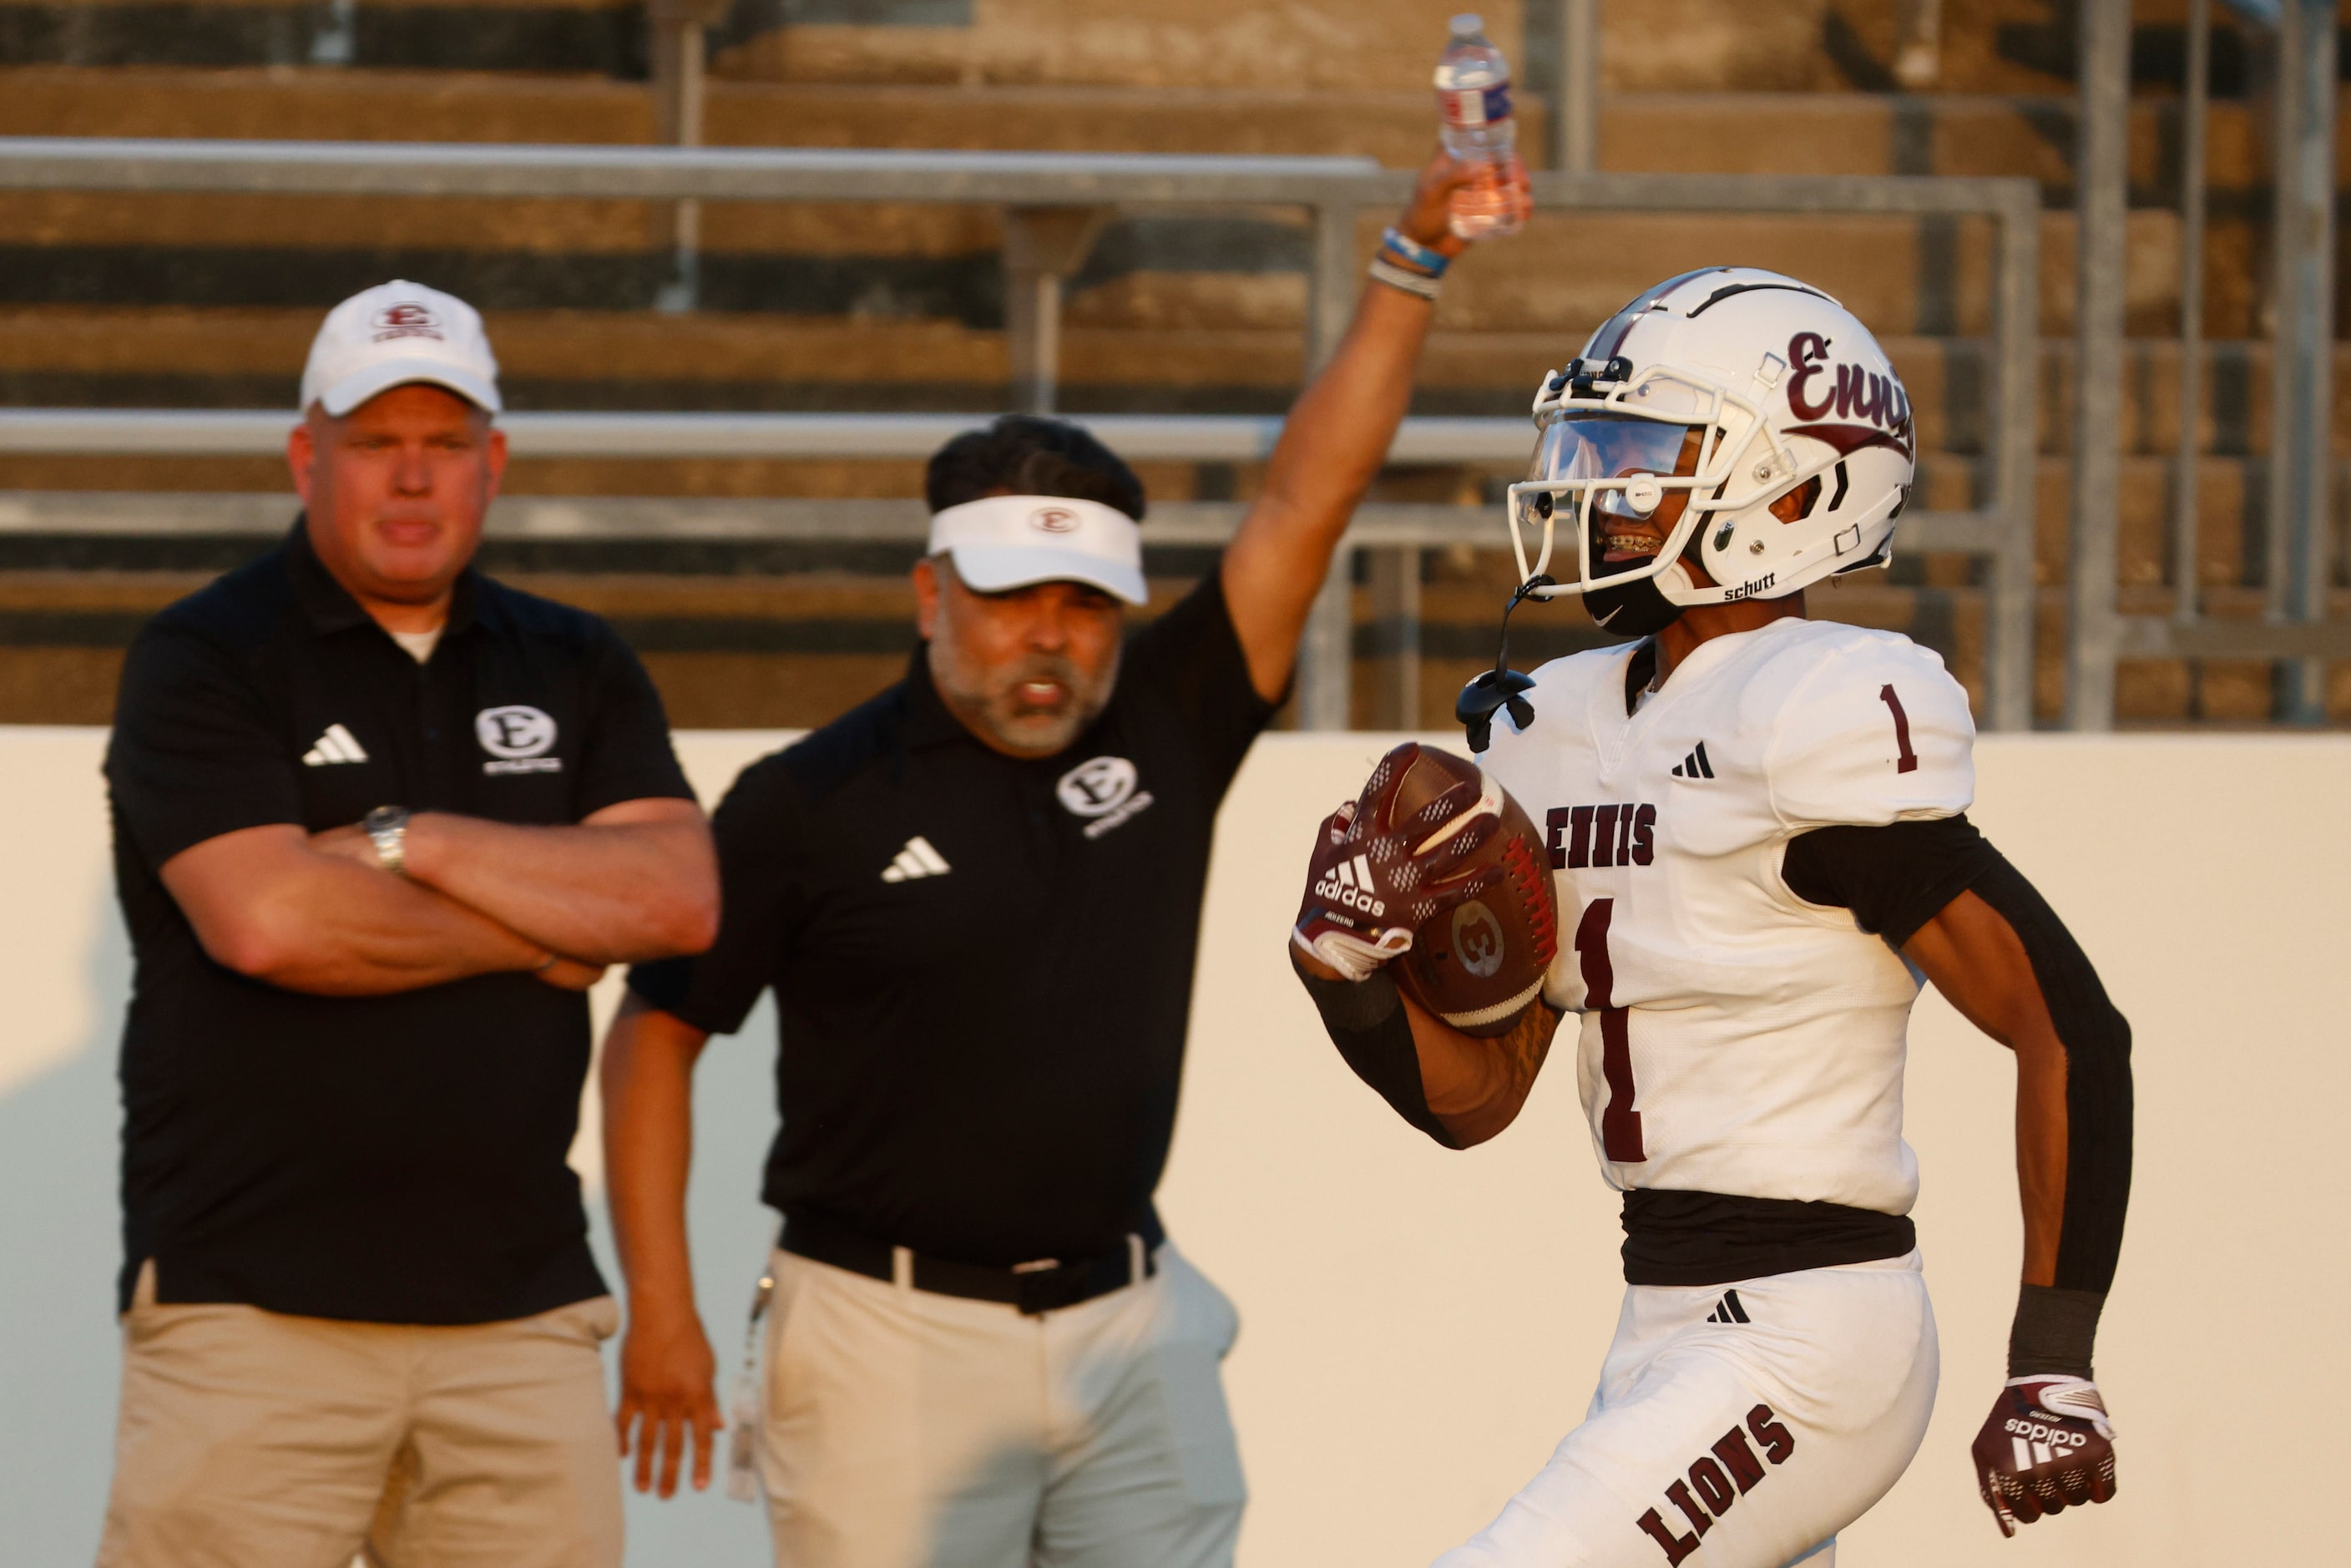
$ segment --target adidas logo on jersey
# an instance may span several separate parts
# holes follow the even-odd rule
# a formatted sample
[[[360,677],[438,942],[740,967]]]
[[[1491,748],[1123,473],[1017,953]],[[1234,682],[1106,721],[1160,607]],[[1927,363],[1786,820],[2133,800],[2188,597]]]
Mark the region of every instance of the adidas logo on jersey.
[[[916,835],[909,840],[881,874],[881,879],[886,883],[898,883],[946,874],[951,869],[949,862],[924,836]]]
[[[1758,1404],[1748,1414],[1743,1427],[1734,1426],[1687,1468],[1685,1478],[1676,1479],[1663,1490],[1667,1501],[1687,1521],[1691,1533],[1684,1534],[1667,1523],[1660,1510],[1651,1508],[1635,1521],[1636,1526],[1660,1546],[1669,1568],[1678,1565],[1698,1550],[1701,1538],[1746,1494],[1766,1479],[1770,1470],[1785,1463],[1797,1447],[1793,1434],[1768,1405]]]
[[[1366,856],[1358,854],[1350,861],[1342,861],[1330,874],[1317,881],[1313,889],[1314,894],[1341,907],[1374,918],[1384,915],[1384,903],[1375,895],[1373,873]]]
[[[365,763],[370,760],[370,756],[344,725],[337,723],[329,726],[301,760],[309,767]]]
[[[1747,1323],[1751,1321],[1740,1301],[1736,1289],[1726,1291],[1715,1309],[1705,1321],[1711,1323]]]
[[[1711,779],[1716,777],[1707,755],[1705,743],[1701,740],[1684,761],[1671,769],[1671,776],[1678,778]]]
[[[1650,865],[1655,860],[1655,831],[1659,811],[1654,804],[1614,803],[1552,808],[1546,814],[1548,861],[1553,870]]]

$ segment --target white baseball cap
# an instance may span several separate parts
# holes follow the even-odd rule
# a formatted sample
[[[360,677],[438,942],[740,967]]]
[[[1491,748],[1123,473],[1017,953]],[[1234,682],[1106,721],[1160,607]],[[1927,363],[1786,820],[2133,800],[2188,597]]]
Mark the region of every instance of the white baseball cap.
[[[465,302],[432,287],[395,279],[350,297],[329,312],[313,342],[301,382],[300,407],[321,404],[329,415],[340,417],[391,387],[421,381],[448,388],[494,414],[501,411],[496,363],[478,313]]]
[[[1117,508],[1087,499],[1034,495],[990,497],[945,508],[933,516],[928,552],[951,554],[957,576],[977,591],[996,592],[1050,580],[1083,581],[1137,606],[1147,602],[1139,524]]]

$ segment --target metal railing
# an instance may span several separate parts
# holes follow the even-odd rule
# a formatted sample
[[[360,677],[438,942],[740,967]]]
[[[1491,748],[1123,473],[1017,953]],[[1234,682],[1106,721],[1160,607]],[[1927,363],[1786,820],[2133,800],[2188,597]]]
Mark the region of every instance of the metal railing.
[[[2127,110],[2128,5],[2122,0],[2093,0],[2084,6],[2084,136],[2105,152],[2085,162],[2082,300],[2105,299],[2109,319],[2085,329],[2077,370],[2081,411],[2076,431],[2072,612],[2068,653],[2068,719],[2074,728],[2110,728],[2119,659],[2262,659],[2274,664],[2276,716],[2293,724],[2316,724],[2325,717],[2325,659],[2351,657],[2351,623],[2327,618],[2334,559],[2330,488],[2335,249],[2335,161],[2337,43],[2335,0],[2227,0],[2245,21],[2273,29],[2276,52],[2273,155],[2272,384],[2263,613],[2260,619],[2212,617],[2199,581],[2199,440],[2202,422],[2209,74],[2212,17],[2209,0],[2189,0],[2181,125],[2179,431],[2171,465],[2168,535],[2174,597],[2169,615],[2117,612],[2118,513],[2111,484],[2120,434],[2119,361],[2123,287],[2120,234],[2126,193],[2121,154]],[[2097,268],[2091,266],[2092,205],[2111,237]]]
[[[1059,282],[1083,256],[1067,239],[1071,212],[1153,205],[1293,205],[1309,211],[1313,231],[1306,331],[1309,372],[1327,360],[1352,313],[1358,277],[1357,214],[1402,203],[1414,176],[1354,159],[870,151],[0,138],[0,190],[182,191],[424,196],[988,204],[1006,209],[1012,281],[1014,371],[1050,406]],[[1981,214],[1996,224],[1985,484],[1973,510],[1906,517],[1902,548],[1990,559],[1986,726],[2029,728],[2032,660],[2032,525],[2038,196],[2029,179],[1547,173],[1532,180],[1539,209],[1677,213]],[[917,456],[981,416],[657,414],[514,414],[505,421],[517,451],[622,455]],[[265,412],[12,410],[0,413],[0,451],[220,454],[277,450],[287,415]],[[1349,721],[1355,549],[1402,550],[1484,538],[1476,507],[1419,533],[1356,530],[1318,597],[1301,648],[1298,711],[1305,727],[1344,728]],[[1280,422],[1139,417],[1087,421],[1127,455],[1210,461],[1264,455]],[[1408,421],[1391,461],[1518,465],[1531,441],[1526,424],[1507,421]],[[1416,617],[1418,560],[1392,556],[1373,564],[1374,613],[1405,622],[1405,654],[1392,661],[1405,714],[1417,683],[1408,624]]]

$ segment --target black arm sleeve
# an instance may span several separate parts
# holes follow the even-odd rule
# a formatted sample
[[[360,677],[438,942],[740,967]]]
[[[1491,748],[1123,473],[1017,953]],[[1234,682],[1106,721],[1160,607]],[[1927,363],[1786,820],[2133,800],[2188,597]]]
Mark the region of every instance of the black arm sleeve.
[[[2011,926],[2027,956],[2067,1060],[2067,1152],[2064,1199],[2053,1288],[2026,1286],[2011,1345],[2011,1375],[2064,1370],[2086,1376],[2098,1307],[2116,1271],[2133,1164],[2133,1104],[2129,1025],[2107,997],[2090,960],[2038,891],[1961,816],[1932,821],[1817,830],[1791,841],[1782,871],[1789,887],[1809,902],[1850,908],[1859,924],[1899,946],[1962,891],[1971,891]]]
[[[1355,1074],[1382,1096],[1402,1118],[1447,1149],[1460,1147],[1427,1105],[1412,1030],[1394,979],[1382,968],[1360,982],[1322,978],[1296,970],[1336,1048]]]
[[[1813,830],[1789,841],[1782,874],[1789,888],[1809,903],[1849,909],[1864,930],[1882,936],[1897,949],[1994,863],[2006,863],[1964,814],[1928,821],[1903,821],[1881,826],[1834,826]]]

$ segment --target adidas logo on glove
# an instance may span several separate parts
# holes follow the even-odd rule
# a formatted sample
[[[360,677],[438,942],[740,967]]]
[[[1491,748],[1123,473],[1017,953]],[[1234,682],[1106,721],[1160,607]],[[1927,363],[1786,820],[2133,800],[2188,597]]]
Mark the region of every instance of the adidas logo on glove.
[[[1384,903],[1373,894],[1374,876],[1365,855],[1357,854],[1350,861],[1340,861],[1332,874],[1317,881],[1313,888],[1314,895],[1340,906],[1374,918],[1384,915]]]

